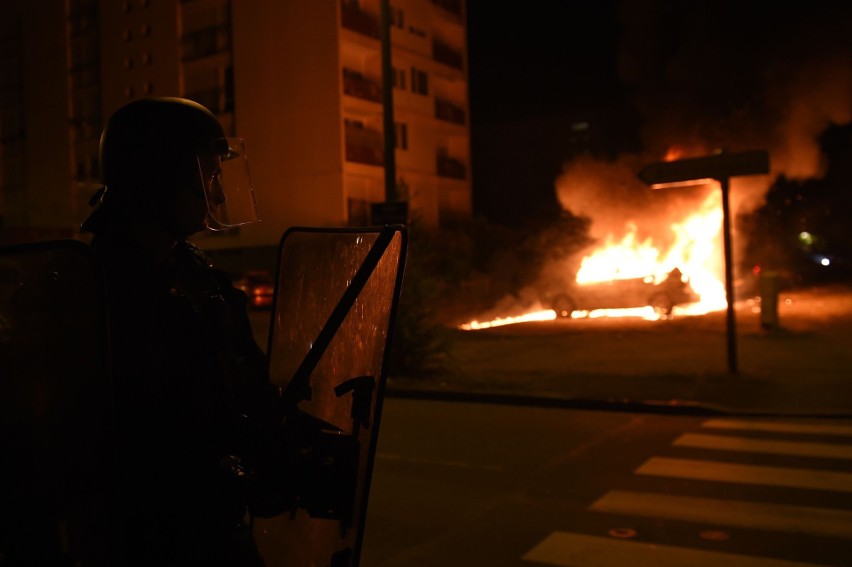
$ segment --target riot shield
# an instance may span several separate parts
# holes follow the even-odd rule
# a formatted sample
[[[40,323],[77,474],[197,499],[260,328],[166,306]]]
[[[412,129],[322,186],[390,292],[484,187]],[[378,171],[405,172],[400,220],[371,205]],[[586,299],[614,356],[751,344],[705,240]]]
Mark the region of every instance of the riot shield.
[[[4,566],[31,565],[116,565],[115,545],[119,537],[110,512],[110,491],[114,478],[114,461],[110,448],[114,430],[107,346],[107,322],[103,280],[97,261],[89,247],[79,241],[65,240],[0,248],[0,449],[3,455],[2,476],[0,483],[0,564]]]
[[[378,433],[388,353],[401,286],[407,241],[403,226],[380,229],[291,229],[282,237],[269,349],[270,379],[283,390],[282,399],[287,422],[298,424],[286,443],[300,456],[284,474],[296,502],[288,512],[269,518],[254,519],[254,535],[267,566],[292,565],[341,567],[358,565],[375,447]]]

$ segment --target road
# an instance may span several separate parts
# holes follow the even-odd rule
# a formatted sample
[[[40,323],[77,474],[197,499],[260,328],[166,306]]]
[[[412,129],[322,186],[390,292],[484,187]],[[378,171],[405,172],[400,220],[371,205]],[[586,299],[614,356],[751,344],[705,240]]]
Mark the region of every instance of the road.
[[[369,506],[362,562],[365,567],[418,566],[608,566],[741,565],[745,566],[852,565],[852,422],[807,420],[729,419],[412,400],[386,399]]]

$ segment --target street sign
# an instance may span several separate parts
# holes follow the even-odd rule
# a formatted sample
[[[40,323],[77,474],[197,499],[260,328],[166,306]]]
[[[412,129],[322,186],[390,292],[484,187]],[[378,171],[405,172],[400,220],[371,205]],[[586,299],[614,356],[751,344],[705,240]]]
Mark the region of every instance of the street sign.
[[[658,162],[647,165],[639,172],[638,177],[651,188],[675,185],[697,180],[714,179],[719,181],[722,195],[723,229],[723,240],[725,264],[725,283],[727,306],[728,367],[731,374],[737,374],[737,356],[733,284],[733,269],[730,208],[729,199],[730,177],[769,173],[769,153],[763,149],[745,152],[732,154],[723,152],[714,155],[668,162]]]
[[[715,179],[719,180],[736,176],[760,174],[765,174],[769,172],[769,160],[768,153],[762,149],[739,153],[721,153],[709,156],[666,162],[658,162],[647,165],[639,173],[639,178],[648,185],[655,185],[682,182],[701,179]]]
[[[386,201],[371,204],[371,221],[373,225],[386,225],[407,224],[408,220],[408,201]]]

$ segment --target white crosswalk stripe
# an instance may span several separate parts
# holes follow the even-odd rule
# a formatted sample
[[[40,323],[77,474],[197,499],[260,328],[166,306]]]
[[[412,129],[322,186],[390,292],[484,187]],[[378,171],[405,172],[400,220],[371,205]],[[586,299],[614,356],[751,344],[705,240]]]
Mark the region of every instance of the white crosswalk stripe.
[[[852,493],[852,474],[838,469],[838,464],[852,459],[852,426],[832,422],[734,419],[711,419],[701,423],[702,427],[715,432],[686,432],[672,442],[672,451],[681,455],[651,456],[633,472],[640,478],[668,478],[717,483],[789,488],[823,495]],[[591,504],[589,510],[599,513],[689,522],[707,526],[723,526],[772,532],[852,540],[852,510],[801,505],[802,491],[797,503],[749,501],[688,495],[613,489]],[[740,555],[562,532],[555,532],[523,556],[524,560],[557,566],[594,567],[600,565],[672,565],[791,566],[804,564],[777,559]],[[744,464],[742,456],[764,456],[764,464]],[[790,466],[781,466],[786,457],[791,458]],[[680,458],[684,450],[690,450],[689,458]]]
[[[757,420],[717,419],[706,420],[701,426],[708,428],[721,429],[731,429],[749,431],[759,431],[770,432],[827,435],[852,437],[852,426],[847,425],[820,423],[809,423]]]
[[[845,445],[833,443],[821,443],[756,439],[726,436],[687,433],[682,435],[672,443],[676,446],[743,452],[840,459],[852,460],[852,445]]]
[[[852,473],[847,473],[809,469],[767,466],[746,465],[704,460],[652,457],[636,470],[637,474],[678,478],[746,484],[835,491],[852,493]]]
[[[801,567],[816,565],[811,563],[805,563],[736,554],[716,552],[679,547],[620,540],[562,532],[554,532],[522,557],[523,560],[549,565],[571,567],[608,567],[619,566],[642,567]]]
[[[602,512],[672,519],[716,525],[732,526],[852,539],[852,512],[821,508],[738,501],[628,491],[612,490],[595,502],[589,509]]]

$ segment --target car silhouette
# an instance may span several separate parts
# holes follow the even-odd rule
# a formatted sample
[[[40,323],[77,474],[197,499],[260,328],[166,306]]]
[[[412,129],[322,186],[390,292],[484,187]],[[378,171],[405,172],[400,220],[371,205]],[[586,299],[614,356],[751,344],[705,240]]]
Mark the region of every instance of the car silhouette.
[[[598,309],[610,309],[633,308],[649,306],[662,316],[671,316],[674,306],[699,301],[700,297],[691,287],[688,280],[679,269],[675,268],[660,283],[654,283],[652,277],[624,279],[618,279],[602,282],[586,284],[573,284],[570,289],[562,290],[545,298],[545,304],[554,310],[558,317],[571,318],[573,311],[590,311]]]

